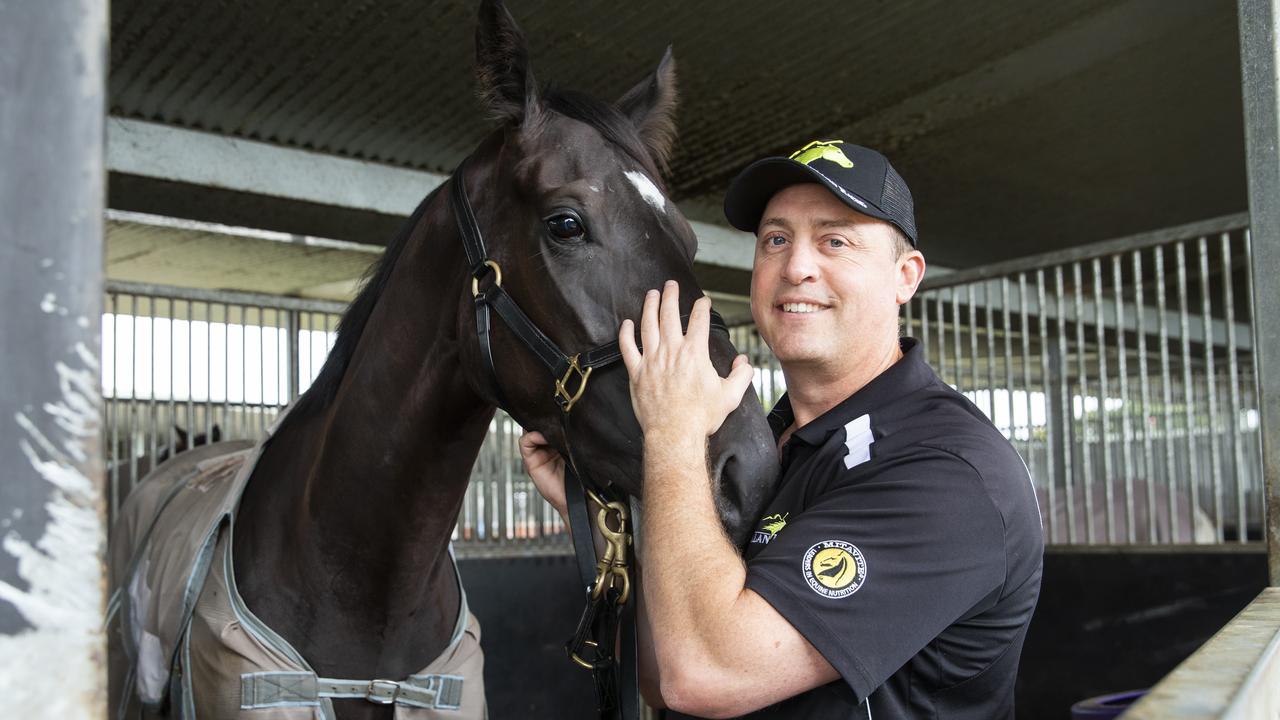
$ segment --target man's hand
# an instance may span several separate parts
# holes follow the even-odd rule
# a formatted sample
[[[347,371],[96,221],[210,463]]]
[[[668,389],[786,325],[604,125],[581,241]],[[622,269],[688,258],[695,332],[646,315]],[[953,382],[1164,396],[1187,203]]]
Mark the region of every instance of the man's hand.
[[[636,346],[632,320],[624,320],[619,333],[619,345],[629,376],[633,408],[645,435],[660,434],[666,437],[704,440],[718,430],[727,415],[737,408],[752,379],[753,371],[744,354],[735,358],[729,376],[722,379],[712,365],[709,355],[710,300],[704,296],[695,302],[690,315],[687,335],[682,328],[679,307],[679,289],[676,281],[668,281],[661,294],[656,290],[649,291],[645,297],[640,325],[643,354]]]
[[[530,476],[539,492],[557,511],[567,521],[567,504],[564,485],[565,471],[565,463],[563,458],[555,449],[550,446],[543,435],[536,431],[527,431],[520,437],[518,445],[526,473]]]

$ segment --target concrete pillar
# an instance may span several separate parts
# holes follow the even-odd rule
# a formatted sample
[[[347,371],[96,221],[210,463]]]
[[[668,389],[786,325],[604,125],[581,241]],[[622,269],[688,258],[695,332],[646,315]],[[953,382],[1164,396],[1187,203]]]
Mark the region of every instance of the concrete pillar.
[[[1257,355],[1263,466],[1267,507],[1265,531],[1269,558],[1270,585],[1280,587],[1280,272],[1280,166],[1280,125],[1278,121],[1277,62],[1280,19],[1276,0],[1237,0],[1241,51],[1252,251],[1251,260],[1255,283],[1254,295],[1256,351]]]
[[[103,528],[100,371],[99,366],[103,256],[106,0],[0,0],[0,718],[102,718],[106,716],[105,683]]]

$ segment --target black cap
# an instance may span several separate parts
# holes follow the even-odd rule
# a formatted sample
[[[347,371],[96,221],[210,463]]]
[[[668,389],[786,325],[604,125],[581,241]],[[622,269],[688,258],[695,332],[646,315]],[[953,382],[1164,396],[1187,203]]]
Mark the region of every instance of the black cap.
[[[779,190],[794,184],[817,182],[825,186],[839,199],[857,212],[889,222],[902,231],[914,246],[918,246],[912,196],[905,182],[883,155],[871,149],[837,140],[814,140],[787,157],[769,157],[751,164],[732,181],[724,201],[725,216],[732,226],[747,232],[755,233],[768,202]]]

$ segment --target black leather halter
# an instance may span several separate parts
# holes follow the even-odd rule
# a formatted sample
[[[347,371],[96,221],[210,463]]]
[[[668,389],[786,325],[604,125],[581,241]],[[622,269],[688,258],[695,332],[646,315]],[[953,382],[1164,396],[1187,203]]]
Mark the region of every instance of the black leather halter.
[[[630,592],[628,575],[630,534],[626,526],[629,497],[615,488],[596,486],[578,472],[570,439],[571,410],[584,393],[592,373],[620,361],[622,355],[616,340],[570,356],[534,324],[502,286],[500,265],[489,257],[465,188],[464,161],[451,178],[451,202],[472,278],[477,332],[483,360],[500,407],[507,407],[493,356],[491,308],[549,371],[553,380],[555,400],[562,410],[561,422],[567,455],[565,485],[577,562],[588,602],[573,638],[565,645],[572,661],[593,671],[601,719],[639,720],[634,603],[628,603]],[[597,560],[585,496],[589,494],[600,508],[598,524],[603,534],[616,538],[605,560]],[[600,586],[611,571],[621,573],[624,585]],[[728,334],[722,318],[712,310],[711,327]],[[617,528],[608,528],[605,518],[612,507]],[[615,653],[614,637],[622,636]]]

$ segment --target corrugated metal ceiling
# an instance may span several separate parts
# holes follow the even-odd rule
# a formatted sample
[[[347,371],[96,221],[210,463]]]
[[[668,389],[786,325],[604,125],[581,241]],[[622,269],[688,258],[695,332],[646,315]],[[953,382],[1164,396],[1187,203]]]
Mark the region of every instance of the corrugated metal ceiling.
[[[674,45],[681,83],[680,139],[672,170],[672,191],[694,218],[718,222],[718,199],[734,172],[763,153],[786,151],[815,136],[839,137],[884,149],[914,188],[925,251],[944,265],[963,266],[1241,210],[1245,205],[1235,4],[1226,0],[1006,2],[961,3],[931,0],[784,2],[649,2],[509,3],[527,35],[536,76],[605,97],[616,97],[651,69],[667,44]],[[436,172],[450,170],[488,130],[471,88],[475,2],[411,2],[120,0],[112,4],[111,113]]]

